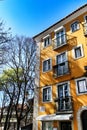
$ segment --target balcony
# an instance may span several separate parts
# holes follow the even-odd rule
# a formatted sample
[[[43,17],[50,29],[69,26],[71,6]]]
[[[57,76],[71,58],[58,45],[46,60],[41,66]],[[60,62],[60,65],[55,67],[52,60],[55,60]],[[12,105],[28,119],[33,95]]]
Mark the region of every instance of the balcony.
[[[72,97],[70,96],[65,97],[58,98],[54,101],[57,103],[57,112],[55,113],[59,114],[57,113],[62,113],[66,112],[69,113],[73,111],[73,106]]]
[[[84,36],[86,36],[87,38],[87,23],[84,23],[83,26]]]
[[[55,50],[59,48],[69,44],[72,45],[72,44],[76,45],[77,44],[77,40],[76,37],[64,34],[58,37],[52,41],[53,49]]]
[[[54,66],[53,67],[53,77],[56,78],[62,76],[66,74],[69,74],[70,72],[69,66],[69,62],[67,61],[62,63],[61,63]]]

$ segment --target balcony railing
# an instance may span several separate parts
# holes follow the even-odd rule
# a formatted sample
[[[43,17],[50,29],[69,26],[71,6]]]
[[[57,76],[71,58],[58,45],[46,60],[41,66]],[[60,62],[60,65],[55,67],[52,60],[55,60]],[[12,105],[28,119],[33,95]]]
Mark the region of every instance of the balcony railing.
[[[53,49],[59,48],[60,47],[66,44],[67,39],[67,35],[65,34],[62,35],[53,40]]]
[[[65,75],[65,74],[69,74],[70,73],[69,66],[69,62],[67,61],[62,63],[61,63],[54,66],[53,67],[53,76],[54,78]]]
[[[58,108],[57,109],[57,114],[59,112],[63,112],[68,111],[69,112],[73,111],[73,106],[72,97],[70,96],[68,96],[66,97],[57,98],[55,101],[57,104]]]
[[[75,36],[71,36],[66,34],[64,34],[58,37],[53,40],[52,41],[53,48],[54,50],[59,48],[65,45],[72,44],[70,45],[75,44],[76,46],[77,41]]]
[[[85,37],[86,35],[87,37],[87,23],[84,23],[83,28]]]

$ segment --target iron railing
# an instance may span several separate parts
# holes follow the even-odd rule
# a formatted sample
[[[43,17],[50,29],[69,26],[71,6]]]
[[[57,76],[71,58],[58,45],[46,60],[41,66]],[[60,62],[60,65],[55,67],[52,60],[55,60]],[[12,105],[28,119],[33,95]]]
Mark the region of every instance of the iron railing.
[[[57,107],[57,112],[71,111],[73,111],[73,104],[72,97],[70,96],[66,96],[68,97],[61,97],[56,99],[55,102],[57,103],[58,109]]]
[[[70,70],[69,67],[69,63],[70,62],[66,61],[65,62],[58,64],[54,66],[53,67],[53,76],[54,78],[65,75],[65,74],[69,74]]]
[[[54,50],[59,48],[65,45],[67,45],[69,44],[67,43],[72,44],[72,41],[74,45],[75,44],[76,46],[77,40],[76,42],[76,37],[74,36],[66,35],[68,34],[64,34],[58,37],[53,40],[52,41],[53,48]]]

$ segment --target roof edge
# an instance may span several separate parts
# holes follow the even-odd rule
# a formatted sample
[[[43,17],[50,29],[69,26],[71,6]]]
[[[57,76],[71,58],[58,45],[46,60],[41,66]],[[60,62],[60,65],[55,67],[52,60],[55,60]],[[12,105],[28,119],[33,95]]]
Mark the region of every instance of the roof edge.
[[[34,36],[33,35],[33,39],[34,39],[40,35],[48,30],[57,24],[69,17],[78,11],[87,6],[87,4],[84,4],[84,5],[80,7],[68,15],[57,22],[46,29],[39,33]]]

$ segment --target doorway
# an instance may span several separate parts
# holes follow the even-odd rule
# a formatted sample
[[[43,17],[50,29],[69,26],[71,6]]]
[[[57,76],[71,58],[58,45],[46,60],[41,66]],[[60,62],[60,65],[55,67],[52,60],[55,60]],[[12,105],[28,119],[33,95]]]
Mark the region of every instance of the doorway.
[[[60,124],[61,130],[72,130],[71,123],[72,122],[64,121],[66,122],[61,122]]]
[[[87,110],[86,110],[82,112],[81,116],[82,126],[82,130],[87,130]]]
[[[53,123],[49,121],[47,122],[42,122],[42,130],[53,130]]]

